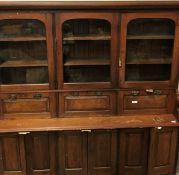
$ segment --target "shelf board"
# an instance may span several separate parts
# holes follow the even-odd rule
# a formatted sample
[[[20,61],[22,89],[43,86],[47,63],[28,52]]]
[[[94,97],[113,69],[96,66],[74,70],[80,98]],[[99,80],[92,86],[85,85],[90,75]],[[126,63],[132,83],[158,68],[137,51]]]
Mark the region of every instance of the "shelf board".
[[[129,40],[142,39],[174,39],[174,35],[131,35],[127,36],[128,41]]]
[[[1,64],[0,63],[0,68],[4,68],[19,67],[35,67],[48,66],[47,60],[25,60],[27,61],[21,60],[15,60],[13,61],[6,61]]]
[[[19,36],[17,37],[12,37],[0,38],[0,42],[10,42],[25,41],[45,41],[46,39],[46,37],[40,36],[31,36],[27,37],[27,36],[22,37],[21,35],[21,37]]]
[[[95,40],[93,41],[98,40],[110,40],[111,38],[111,36],[109,35],[77,35],[75,36],[65,36],[63,39],[63,41],[67,41],[78,40],[80,41],[81,39],[81,41],[86,40]]]
[[[126,62],[127,65],[132,64],[171,64],[172,60],[171,58],[169,59],[160,59],[156,58],[158,59],[152,59],[138,60],[133,60]]]
[[[78,115],[71,117],[70,115],[65,117],[57,118],[43,118],[47,115],[42,113],[39,115],[34,115],[34,119],[27,118],[27,115],[22,115],[22,119],[18,119],[12,120],[11,117],[14,114],[9,114],[9,116],[4,116],[11,119],[1,120],[0,125],[0,133],[16,132],[25,131],[58,131],[71,130],[94,129],[105,129],[128,128],[143,128],[148,127],[146,128],[155,127],[160,127],[175,126],[175,127],[179,126],[179,121],[178,123],[174,115],[170,114],[154,115],[138,115],[124,116],[120,116],[88,115],[84,114],[79,116],[80,115]],[[19,118],[19,114],[17,114],[16,117],[18,116]]]
[[[91,65],[110,65],[110,59],[102,58],[104,59],[99,58],[95,58],[97,59],[93,58],[91,60],[91,58],[89,59],[85,58],[81,59],[77,58],[76,59],[74,58],[72,59],[68,59],[64,64],[64,66],[76,66]]]

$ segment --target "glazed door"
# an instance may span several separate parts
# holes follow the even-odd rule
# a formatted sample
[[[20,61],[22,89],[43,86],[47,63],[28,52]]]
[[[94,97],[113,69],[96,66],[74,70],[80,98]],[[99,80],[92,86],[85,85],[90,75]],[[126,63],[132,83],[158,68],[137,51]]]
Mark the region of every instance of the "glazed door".
[[[119,142],[118,152],[119,160],[118,166],[119,170],[119,174],[124,175],[146,175],[147,173],[148,148],[149,140],[149,134],[148,129],[122,129],[121,131],[120,129]]]
[[[52,34],[52,20],[50,14],[42,13],[27,13],[20,12],[16,13],[6,13],[0,14],[0,82],[2,91],[11,91],[40,90],[45,89],[54,88],[54,69],[53,54],[52,47],[53,49]]]
[[[0,174],[3,175],[26,175],[26,162],[25,151],[24,140],[24,136],[16,134],[10,133],[12,134],[4,134],[0,135]]]
[[[120,69],[120,86],[128,88],[129,87],[145,87],[149,88],[174,86],[177,82],[177,72],[176,72],[178,64],[177,61],[177,54],[178,50],[177,47],[179,31],[177,17],[177,13],[132,13],[128,14],[122,14],[121,35],[121,44],[119,65]]]
[[[28,175],[56,175],[57,167],[56,168],[57,159],[55,133],[51,132],[37,132],[39,133],[34,133],[28,134],[25,138],[26,153],[27,167],[27,171]]]
[[[150,175],[173,174],[175,173],[175,169],[177,152],[177,144],[178,128],[171,127],[173,128],[158,128],[160,129],[155,128],[151,129],[150,136],[151,134],[151,140],[149,154],[148,171],[148,175]]]
[[[58,58],[57,68],[58,88],[63,88],[72,89],[81,87],[84,88],[108,88],[116,86],[116,56],[117,52],[116,49],[117,41],[116,37],[117,33],[117,24],[118,22],[117,15],[112,13],[104,12],[99,13],[95,12],[79,12],[64,12],[56,15],[56,25],[57,47],[57,60]]]

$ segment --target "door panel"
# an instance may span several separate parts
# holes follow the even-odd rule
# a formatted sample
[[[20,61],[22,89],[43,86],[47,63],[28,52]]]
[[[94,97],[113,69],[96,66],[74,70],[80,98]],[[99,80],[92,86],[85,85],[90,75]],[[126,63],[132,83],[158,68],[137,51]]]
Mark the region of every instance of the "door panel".
[[[55,136],[53,132],[49,132],[51,133],[35,133],[31,134],[26,137],[26,152],[28,169],[28,173],[31,175],[55,175],[56,173],[56,161],[57,163],[56,156],[56,145]]]
[[[59,133],[58,141],[58,145],[59,167],[59,174],[64,175],[87,175],[87,135],[83,133],[80,131],[65,131],[67,132],[63,132]]]
[[[178,129],[176,128],[164,128],[160,129],[154,128],[155,129],[151,129],[151,139],[149,155],[149,175],[156,175],[167,174],[171,174],[175,173],[175,167],[176,153]]]
[[[92,175],[115,175],[116,173],[116,157],[117,137],[117,133],[115,130],[109,131],[111,130],[100,130],[98,131],[94,131],[88,135],[88,173]]]
[[[177,68],[177,40],[178,33],[177,20],[177,13],[173,12],[163,13],[153,13],[148,12],[148,13],[142,12],[144,13],[128,13],[122,14],[121,19],[121,35],[120,40],[121,44],[120,53],[120,81],[120,86],[124,88],[135,87],[149,88],[150,87],[167,87],[172,84],[172,85],[176,85],[177,76],[176,72]]]
[[[119,148],[119,174],[124,175],[146,175],[147,167],[147,161],[148,141],[148,134],[149,134],[147,129],[124,129],[120,131],[119,140],[120,143]]]
[[[0,174],[11,175],[26,175],[26,164],[24,146],[24,140],[23,136],[20,136],[16,134],[4,134],[0,136]]]

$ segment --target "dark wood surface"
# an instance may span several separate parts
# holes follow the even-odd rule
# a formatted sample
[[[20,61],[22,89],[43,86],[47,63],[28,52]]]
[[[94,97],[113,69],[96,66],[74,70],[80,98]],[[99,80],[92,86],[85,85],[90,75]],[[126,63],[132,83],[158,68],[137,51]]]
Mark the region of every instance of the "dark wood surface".
[[[30,131],[39,131],[72,130],[93,129],[103,129],[124,128],[140,128],[149,127],[170,126],[179,126],[179,123],[176,122],[176,119],[174,115],[170,114],[165,114],[161,115],[143,115],[121,116],[113,116],[109,115],[105,117],[104,116],[100,117],[100,115],[96,117],[94,115],[92,116],[89,115],[88,118],[85,114],[85,117],[77,115],[72,118],[66,117],[68,118],[64,118],[54,119],[56,118],[43,119],[43,115],[42,114],[41,119],[24,119],[12,120],[14,119],[1,120],[0,125],[0,132],[3,133],[9,132]]]
[[[10,11],[0,14],[0,19],[36,19],[41,21],[45,24],[46,30],[46,36],[41,38],[7,38],[0,40],[2,43],[14,41],[12,43],[36,40],[46,40],[47,46],[48,67],[49,75],[49,84],[15,85],[6,85],[0,86],[0,113],[1,117],[0,126],[0,174],[15,175],[41,175],[70,174],[77,175],[81,174],[102,175],[116,175],[118,171],[122,175],[148,175],[174,174],[177,146],[177,135],[179,124],[175,115],[176,111],[176,85],[178,81],[178,61],[179,25],[178,16],[179,2],[174,1],[142,2],[87,2],[0,2],[0,9],[6,10],[15,9],[15,11]],[[87,37],[76,36],[64,38],[65,43],[74,40],[81,42],[88,40],[93,43],[96,40],[111,40],[110,49],[110,61],[102,63],[111,65],[110,72],[111,82],[64,83],[63,71],[64,67],[77,65],[83,66],[87,64],[102,66],[100,62],[76,62],[69,63],[68,60],[63,60],[63,41],[62,27],[63,23],[69,20],[81,18],[86,19],[96,19],[108,21],[111,25],[111,36],[103,37],[85,36]],[[127,40],[132,41],[136,39],[143,40],[160,40],[160,42],[174,40],[173,57],[171,62],[167,60],[157,60],[156,65],[162,64],[172,64],[170,81],[159,81],[125,82],[126,44]],[[159,35],[149,36],[127,36],[127,23],[136,18],[168,18],[173,20],[176,26],[175,31],[175,36],[167,35],[163,36]],[[92,52],[95,56],[96,50],[91,50],[91,46],[87,44],[87,50]],[[17,64],[20,66],[33,66],[32,62],[31,64]],[[102,47],[103,52],[108,53],[108,50]],[[154,64],[153,59],[147,63]],[[110,9],[126,9],[120,11]],[[45,9],[50,11],[40,11],[40,9]],[[75,55],[75,51],[72,51],[72,55]],[[39,98],[37,95],[39,94],[43,95]],[[34,11],[27,11],[32,8]],[[82,12],[81,9],[88,9]],[[61,11],[56,11],[59,9],[64,9]],[[27,10],[24,12],[19,9]],[[83,26],[79,30],[83,30]],[[14,63],[14,67],[18,66]]]
[[[149,158],[148,167],[149,165],[148,174],[151,175],[172,174],[176,173],[175,172],[175,166],[176,156],[174,152],[176,152],[177,148],[177,141],[178,133],[178,129],[173,127],[174,128],[161,128],[161,130],[157,130],[156,128],[151,129],[150,135],[151,135],[150,149],[149,154]]]
[[[56,158],[57,147],[55,134],[52,132],[40,132],[36,133],[27,134],[29,135],[24,138],[24,139],[26,154],[27,170],[27,174],[36,175],[45,175],[43,174],[50,175],[55,174],[57,169],[57,156]]]
[[[151,8],[161,9],[159,8],[166,9],[175,8],[179,7],[179,2],[177,1],[153,1],[149,0],[151,1],[121,1],[117,2],[113,1],[109,2],[104,1],[100,2],[86,1],[78,2],[68,1],[70,2],[65,1],[55,2],[49,1],[45,2],[37,1],[38,2],[30,1],[25,1],[27,2],[19,1],[8,1],[10,2],[4,1],[0,3],[0,7],[3,9],[17,9],[18,6],[18,9],[127,9],[153,9]]]
[[[147,129],[122,129],[119,136],[120,143],[119,146],[119,164],[118,162],[119,169],[119,173],[125,175],[131,174],[136,175],[142,175],[147,174],[146,169],[147,171],[147,161],[146,157],[148,156],[149,140],[149,130]]]

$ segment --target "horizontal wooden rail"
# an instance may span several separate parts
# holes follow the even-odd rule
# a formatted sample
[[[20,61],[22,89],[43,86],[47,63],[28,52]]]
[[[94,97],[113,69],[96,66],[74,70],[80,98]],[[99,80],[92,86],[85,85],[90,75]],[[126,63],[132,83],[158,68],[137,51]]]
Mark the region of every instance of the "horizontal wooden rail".
[[[18,132],[37,131],[50,131],[71,130],[93,129],[107,129],[128,128],[138,128],[157,127],[178,126],[179,126],[179,122],[177,122],[175,116],[171,114],[165,114],[161,115],[149,115],[127,116],[110,116],[100,117],[102,116],[97,117],[87,116],[81,117],[79,118],[78,116],[74,117],[55,118],[41,119],[24,119],[12,120],[8,119],[0,121],[0,133]]]

